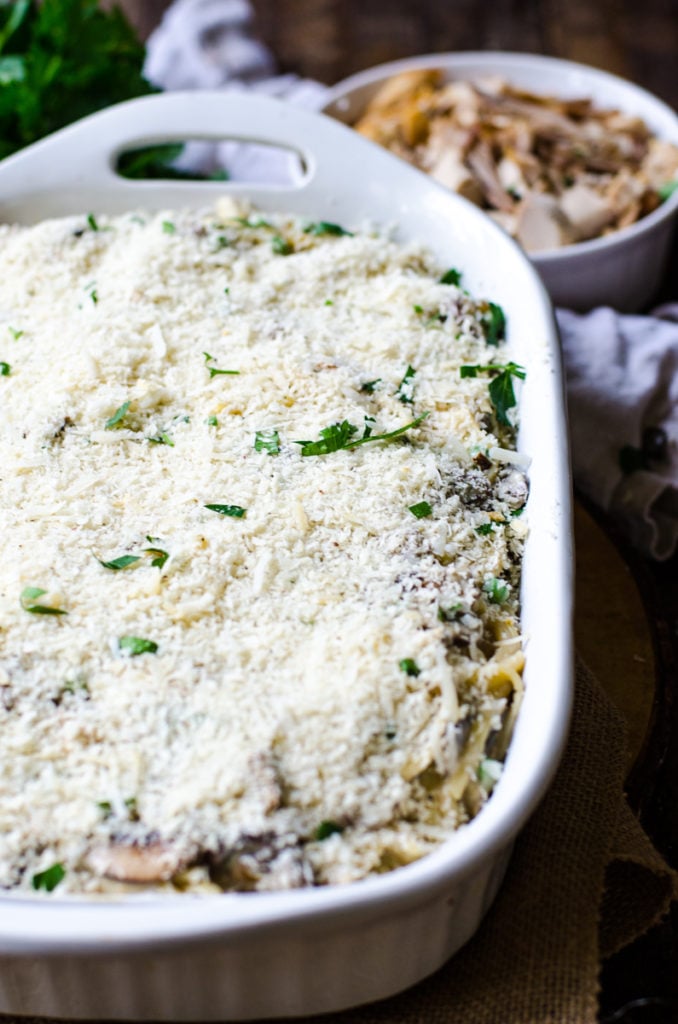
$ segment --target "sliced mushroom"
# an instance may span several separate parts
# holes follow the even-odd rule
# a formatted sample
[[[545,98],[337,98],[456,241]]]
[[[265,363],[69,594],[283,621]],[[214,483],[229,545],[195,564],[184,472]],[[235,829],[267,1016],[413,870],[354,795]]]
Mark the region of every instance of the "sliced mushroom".
[[[159,840],[145,844],[133,842],[116,841],[107,846],[97,846],[90,851],[87,858],[88,866],[97,874],[113,880],[136,884],[148,884],[168,881],[188,864],[188,859],[171,846]]]

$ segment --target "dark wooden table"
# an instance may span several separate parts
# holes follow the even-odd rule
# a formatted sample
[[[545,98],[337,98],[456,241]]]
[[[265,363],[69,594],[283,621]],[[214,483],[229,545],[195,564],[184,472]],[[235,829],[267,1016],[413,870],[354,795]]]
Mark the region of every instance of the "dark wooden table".
[[[483,0],[307,0],[253,0],[256,33],[274,52],[281,69],[331,84],[370,65],[418,53],[491,49],[536,52],[588,63],[630,78],[678,108],[678,0]],[[591,508],[578,516],[577,551],[579,564],[598,573],[602,556],[614,567],[615,554],[601,556],[601,530],[613,538],[625,561],[615,571],[622,595],[615,622],[596,618],[596,603],[583,575],[578,598],[587,611],[580,621],[589,623],[588,640],[578,632],[577,643],[589,647],[591,657],[613,647],[621,677],[631,656],[628,640],[630,631],[654,653],[655,669],[649,663],[644,674],[632,673],[619,689],[633,728],[646,738],[629,777],[629,797],[650,835],[669,861],[678,868],[678,556],[661,566],[637,555],[616,535],[614,525]],[[602,972],[601,1018],[611,1024],[676,1024],[678,1020],[678,913],[610,961]],[[121,0],[143,36],[155,26],[167,4],[166,0]],[[678,301],[678,245],[659,297]],[[638,588],[641,601],[623,587]]]

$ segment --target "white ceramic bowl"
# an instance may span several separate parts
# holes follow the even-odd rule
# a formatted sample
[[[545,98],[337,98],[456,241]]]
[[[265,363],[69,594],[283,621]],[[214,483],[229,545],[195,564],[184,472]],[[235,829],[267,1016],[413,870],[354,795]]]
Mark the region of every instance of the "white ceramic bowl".
[[[347,78],[332,89],[323,106],[322,111],[347,124],[354,123],[383,82],[399,72],[439,67],[446,79],[475,79],[492,74],[497,74],[520,86],[536,92],[566,97],[590,97],[600,107],[616,108],[641,117],[656,135],[678,145],[678,115],[667,105],[643,89],[621,78],[588,66],[554,58],[517,53],[489,52],[458,52],[413,57],[377,66]],[[531,256],[555,304],[582,311],[601,305],[608,305],[625,312],[640,310],[652,300],[666,267],[678,206],[678,190],[655,211],[635,224],[607,236],[557,249],[537,253]]]
[[[526,693],[502,779],[484,810],[436,851],[415,864],[350,885],[271,893],[96,899],[0,895],[0,1013],[93,1019],[218,1020],[292,1016],[335,1010],[391,995],[434,971],[472,935],[499,888],[515,835],[538,803],[555,771],[566,735],[571,696],[571,550],[569,476],[560,354],[550,304],[536,273],[515,244],[475,208],[335,121],[259,97],[191,93],[143,98],[92,116],[0,164],[0,220],[29,224],[59,214],[205,205],[225,191],[252,199],[259,207],[354,225],[366,219],[397,225],[399,237],[425,242],[446,266],[459,267],[472,294],[490,297],[505,307],[512,356],[529,368],[521,400],[520,449],[531,457],[528,542],[525,555],[522,597],[527,660]],[[300,153],[307,173],[302,183],[278,187],[182,182],[129,182],[113,173],[116,153],[135,144],[223,136],[285,146]]]

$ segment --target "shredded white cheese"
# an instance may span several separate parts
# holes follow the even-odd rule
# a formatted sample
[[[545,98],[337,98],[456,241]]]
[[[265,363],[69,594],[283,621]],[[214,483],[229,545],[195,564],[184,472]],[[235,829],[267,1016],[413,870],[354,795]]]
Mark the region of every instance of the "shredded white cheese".
[[[515,431],[500,424],[487,387],[497,370],[462,379],[460,366],[499,363],[504,347],[485,343],[489,306],[438,280],[443,271],[421,247],[399,245],[371,231],[343,235],[331,226],[225,209],[51,220],[31,228],[0,226],[0,358],[10,369],[0,379],[0,724],[0,887],[92,893],[146,884],[178,890],[261,889],[349,881],[414,860],[439,844],[486,800],[498,770],[480,771],[481,761],[502,758],[516,705],[523,655],[504,642],[518,633],[518,569],[523,530],[511,529],[528,495],[523,474],[503,465]],[[332,440],[345,422],[346,447],[317,455],[298,442]],[[351,441],[402,430],[399,435],[350,447]]]

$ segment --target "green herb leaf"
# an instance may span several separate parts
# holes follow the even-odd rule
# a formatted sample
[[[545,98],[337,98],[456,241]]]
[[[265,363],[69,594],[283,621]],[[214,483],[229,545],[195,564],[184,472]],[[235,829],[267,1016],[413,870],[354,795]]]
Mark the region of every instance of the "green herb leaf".
[[[66,871],[61,863],[55,863],[44,871],[36,873],[32,878],[32,886],[35,891],[44,890],[51,893],[65,877]]]
[[[414,392],[414,378],[416,374],[416,370],[412,366],[408,365],[405,373],[400,383],[396,392],[396,397],[404,404],[413,404],[414,400],[413,394]]]
[[[113,812],[112,805],[110,801],[97,801],[96,805],[105,820],[111,817]]]
[[[377,378],[377,379],[370,381],[362,383],[360,387],[360,392],[369,394],[373,394],[375,389],[376,385],[381,382],[381,378]]]
[[[657,192],[661,200],[664,201],[668,200],[678,189],[678,179],[667,181],[658,187]]]
[[[11,372],[10,364],[4,361],[0,361],[0,376],[9,376]]]
[[[491,603],[498,604],[502,604],[507,600],[509,593],[509,589],[508,585],[498,578],[492,577],[484,581],[482,589],[488,596]]]
[[[492,522],[488,522],[482,524],[475,528],[475,532],[481,536],[485,536],[493,533],[494,528],[494,524]]]
[[[424,518],[430,516],[433,510],[430,504],[426,501],[422,501],[420,502],[408,507],[409,511],[418,519]]]
[[[424,313],[424,310],[422,306],[418,304],[414,304],[413,306],[413,310],[416,314],[420,315]]]
[[[279,435],[277,430],[271,430],[269,431],[257,431],[255,434],[255,440],[254,445],[255,451],[260,452],[264,451],[272,455],[280,453]]]
[[[289,255],[294,251],[292,244],[281,236],[276,234],[271,241],[271,248],[274,253],[283,256]]]
[[[130,401],[125,401],[116,411],[113,416],[106,421],[105,425],[105,429],[112,429],[119,425],[124,419],[130,407]]]
[[[438,620],[444,622],[452,622],[457,621],[460,615],[464,612],[464,607],[462,603],[457,603],[446,608],[439,606],[438,611]]]
[[[24,330],[18,330],[8,325],[8,329],[14,340],[18,340],[25,334]]]
[[[526,370],[517,364],[510,362],[506,364],[464,365],[460,367],[460,374],[462,378],[476,377],[481,372],[488,372],[496,375],[490,382],[488,387],[490,399],[495,408],[498,421],[502,424],[510,427],[512,424],[507,415],[509,409],[513,408],[517,404],[512,381],[512,377],[524,380],[526,376]]]
[[[451,268],[439,278],[439,283],[449,285],[453,285],[458,286],[461,281],[461,273],[457,269]]]
[[[404,658],[399,663],[399,668],[409,677],[418,677],[420,674],[420,669],[414,660],[410,658]]]
[[[166,220],[162,220],[162,231],[168,234],[172,234],[176,233],[176,226],[173,222]]]
[[[97,558],[97,560],[104,568],[115,571],[123,570],[140,561],[140,556],[134,555],[124,555],[110,561],[104,561]]]
[[[317,441],[293,441],[302,447],[301,456],[325,455],[343,449],[352,449],[363,444],[377,441],[394,439],[417,426],[428,416],[428,412],[424,412],[413,421],[393,431],[381,434],[364,436],[358,439],[353,439],[359,429],[345,420],[319,431],[321,440]]]
[[[317,841],[322,841],[330,837],[331,835],[343,832],[343,826],[331,820],[324,820],[317,827],[314,834],[314,839]]]
[[[216,427],[217,425],[218,427],[218,420],[216,416],[212,415],[208,417],[206,421],[207,425]]]
[[[149,443],[166,445],[174,448],[174,443],[170,436],[166,432],[162,432],[156,437],[149,437],[148,439]]]
[[[97,232],[99,231],[99,227],[95,217],[91,212],[87,216],[87,221],[88,225],[92,231]]]
[[[89,296],[94,305],[98,304],[99,299],[98,298],[98,293],[96,289],[92,289],[89,294]]]
[[[137,656],[146,653],[156,653],[158,649],[158,644],[150,640],[133,636],[128,635],[118,638],[118,646],[120,650],[129,652],[130,656]]]
[[[38,599],[48,592],[44,589],[35,587],[25,587],[20,596],[20,602],[21,606],[24,610],[33,614],[52,615],[64,615],[69,614],[64,610],[49,606],[36,603]]]
[[[203,507],[216,512],[222,515],[237,518],[244,518],[246,514],[246,509],[238,505],[216,504],[207,504]]]
[[[234,218],[235,222],[242,226],[254,229],[261,228],[265,228],[272,229],[272,224],[260,216],[251,215],[247,217],[238,217]]]
[[[488,345],[496,346],[505,338],[506,326],[506,322],[505,315],[502,308],[493,302],[488,302],[489,309],[484,318],[486,340]]]
[[[169,553],[157,547],[145,548],[143,553],[153,556],[151,562],[151,566],[162,569],[169,558]],[[146,539],[150,544],[154,544],[158,539],[147,535]]]
[[[353,233],[345,229],[339,225],[331,222],[321,221],[315,223],[311,223],[304,228],[304,232],[310,234],[317,236],[329,235],[336,236],[352,236]]]
[[[210,378],[213,378],[219,375],[239,375],[240,371],[220,369],[211,367],[208,367]]]

